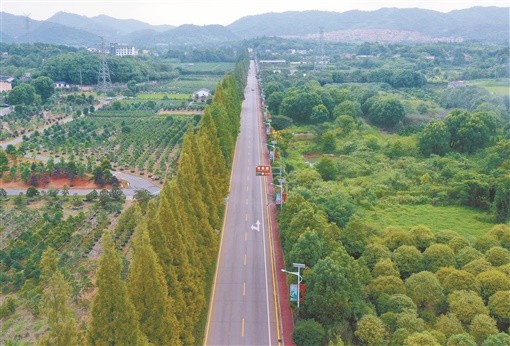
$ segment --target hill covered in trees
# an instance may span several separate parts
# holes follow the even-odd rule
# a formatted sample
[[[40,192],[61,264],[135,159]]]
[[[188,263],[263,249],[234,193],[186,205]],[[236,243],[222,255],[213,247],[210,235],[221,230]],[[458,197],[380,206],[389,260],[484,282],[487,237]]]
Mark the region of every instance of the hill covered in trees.
[[[95,46],[99,44],[97,35],[105,37],[108,41],[129,43],[147,47],[160,43],[176,46],[186,44],[210,45],[220,42],[238,41],[246,39],[268,36],[304,36],[318,34],[320,27],[327,33],[340,31],[365,30],[373,30],[414,33],[431,39],[448,37],[466,40],[505,43],[509,38],[509,27],[508,8],[488,7],[474,7],[468,9],[458,10],[445,13],[415,8],[410,9],[385,8],[374,11],[348,11],[343,13],[320,11],[314,11],[271,13],[244,17],[226,26],[217,25],[199,26],[189,24],[176,27],[170,25],[154,26],[135,20],[121,20],[102,15],[90,18],[69,13],[60,12],[45,21],[30,20],[30,29],[28,34],[26,28],[26,18],[22,16],[15,16],[4,12],[0,13],[4,24],[2,28],[2,42],[9,43],[38,42],[79,46]],[[369,35],[358,37],[358,41],[369,40]]]

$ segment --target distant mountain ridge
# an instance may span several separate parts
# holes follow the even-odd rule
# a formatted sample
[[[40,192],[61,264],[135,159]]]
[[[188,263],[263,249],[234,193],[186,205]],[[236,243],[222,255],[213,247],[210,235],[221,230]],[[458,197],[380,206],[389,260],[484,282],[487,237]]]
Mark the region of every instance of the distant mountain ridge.
[[[20,42],[40,42],[78,46],[97,46],[100,41],[99,36],[104,37],[107,42],[120,42],[146,47],[158,44],[179,45],[190,44],[197,45],[218,43],[267,36],[287,36],[309,38],[318,33],[321,27],[325,33],[352,31],[360,33],[376,30],[386,30],[390,32],[406,32],[402,37],[429,37],[433,38],[459,37],[465,40],[473,40],[498,43],[509,43],[509,7],[474,7],[469,9],[457,10],[446,13],[429,10],[413,8],[406,9],[386,8],[374,11],[361,11],[357,10],[342,12],[313,11],[270,13],[243,17],[227,26],[215,25],[202,26],[187,24],[176,27],[169,25],[152,25],[133,19],[118,19],[104,15],[89,17],[63,12],[57,13],[45,21],[29,20],[29,30],[27,34],[26,20],[25,16],[17,16],[4,12],[0,12],[1,26],[0,41],[5,43]],[[365,37],[357,35],[354,39],[364,41]]]

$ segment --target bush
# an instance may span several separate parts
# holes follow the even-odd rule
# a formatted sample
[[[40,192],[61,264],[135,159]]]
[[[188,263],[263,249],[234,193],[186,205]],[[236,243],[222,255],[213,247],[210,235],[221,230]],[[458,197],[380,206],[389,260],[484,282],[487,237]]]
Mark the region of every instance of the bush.
[[[325,330],[321,324],[312,319],[302,320],[297,322],[293,331],[293,340],[297,346],[301,346],[322,345],[325,339]]]

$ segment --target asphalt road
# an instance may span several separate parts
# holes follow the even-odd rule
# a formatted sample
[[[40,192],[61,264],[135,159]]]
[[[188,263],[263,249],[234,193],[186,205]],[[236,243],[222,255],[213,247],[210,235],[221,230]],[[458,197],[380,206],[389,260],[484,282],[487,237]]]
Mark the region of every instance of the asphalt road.
[[[263,177],[255,176],[255,166],[264,162],[262,157],[261,122],[254,62],[252,60],[241,115],[241,130],[238,138],[231,176],[231,181],[213,290],[210,305],[204,345],[278,345],[280,334],[276,297],[269,231],[267,220],[267,195]]]

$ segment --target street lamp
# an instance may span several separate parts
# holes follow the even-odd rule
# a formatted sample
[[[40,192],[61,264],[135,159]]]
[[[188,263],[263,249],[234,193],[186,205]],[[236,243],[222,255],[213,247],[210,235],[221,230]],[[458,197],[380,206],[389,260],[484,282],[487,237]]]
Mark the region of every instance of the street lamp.
[[[299,310],[300,304],[300,285],[303,279],[300,273],[300,270],[305,268],[305,264],[297,263],[293,263],[293,267],[297,268],[297,272],[290,272],[285,269],[281,269],[281,271],[286,273],[289,274],[295,275],[298,277],[297,292],[297,306]]]

